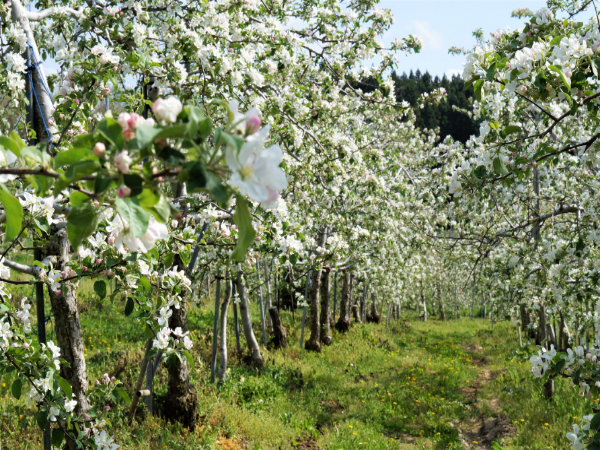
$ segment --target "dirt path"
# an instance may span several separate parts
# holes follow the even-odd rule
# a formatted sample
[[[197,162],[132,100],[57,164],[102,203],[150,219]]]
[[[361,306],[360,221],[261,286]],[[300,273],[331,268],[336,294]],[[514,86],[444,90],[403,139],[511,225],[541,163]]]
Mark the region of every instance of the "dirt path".
[[[515,429],[509,417],[505,414],[500,412],[502,408],[500,401],[496,398],[487,399],[482,397],[481,390],[496,377],[497,373],[486,368],[487,361],[484,357],[477,354],[483,348],[474,346],[464,348],[471,353],[473,363],[479,367],[478,378],[462,389],[462,393],[476,415],[460,424],[456,422],[452,424],[458,431],[461,444],[467,450],[491,449],[491,444],[503,437],[514,433]]]

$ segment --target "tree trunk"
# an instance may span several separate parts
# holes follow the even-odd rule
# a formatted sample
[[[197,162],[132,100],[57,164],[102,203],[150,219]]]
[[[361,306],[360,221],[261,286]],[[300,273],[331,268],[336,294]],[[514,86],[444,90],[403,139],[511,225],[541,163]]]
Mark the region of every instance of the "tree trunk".
[[[362,323],[360,315],[360,306],[358,302],[352,306],[352,313],[355,323]]]
[[[538,330],[536,338],[536,344],[541,345],[543,341],[547,339],[546,331],[547,333],[546,324],[546,320],[545,307],[541,306],[539,310],[538,317],[539,317]]]
[[[219,351],[220,359],[218,375],[218,385],[222,385],[226,381],[227,361],[228,356],[227,349],[227,313],[232,294],[232,282],[229,278],[229,271],[227,271],[225,277],[226,288],[223,301],[221,305],[220,317],[219,342]]]
[[[366,318],[368,323],[374,323],[379,324],[381,319],[381,317],[378,310],[377,309],[377,305],[374,292],[372,292],[371,295],[371,299],[370,312],[368,313]]]
[[[236,281],[237,289],[240,299],[240,312],[242,324],[248,347],[250,354],[250,363],[259,367],[262,367],[264,362],[260,350],[259,346],[253,331],[245,286],[241,271],[239,270]]]
[[[320,319],[321,325],[321,333],[320,337],[321,341],[324,345],[331,345],[332,339],[330,331],[330,304],[331,290],[330,277],[331,271],[330,267],[325,267],[322,272],[321,279],[320,298],[321,296],[321,315]]]
[[[423,293],[421,293],[422,302],[423,314],[423,321],[426,322],[427,322],[427,307],[425,297]]]
[[[311,318],[310,327],[311,334],[309,338],[305,343],[305,350],[320,352],[321,348],[321,342],[320,307],[320,295],[322,276],[322,259],[319,255],[319,261],[317,265],[313,270],[311,274],[311,282],[309,291],[310,309]],[[319,232],[317,243],[318,247],[324,248],[327,237],[327,227],[323,227]]]
[[[76,287],[70,282],[61,283],[60,294],[48,289],[53,317],[57,343],[62,357],[69,365],[60,364],[60,375],[69,382],[72,388],[73,397],[77,402],[75,412],[79,414],[85,413],[90,409],[90,404],[86,394],[88,386],[83,340],[76,297]],[[70,246],[67,235],[67,229],[63,228],[54,234],[42,251],[42,260],[48,256],[54,256],[56,260],[53,266],[55,270],[62,271],[66,269],[66,264],[70,259]],[[74,441],[68,441],[69,448],[75,448]]]
[[[48,85],[42,64],[38,64],[32,72],[32,76],[35,93],[33,97],[34,115],[40,120],[34,120],[35,125],[35,130],[38,142],[47,142],[52,140],[57,128],[53,125],[49,125],[49,121],[53,113],[53,105],[49,93],[46,88]],[[22,5],[21,0],[13,0],[11,18],[24,32],[27,38],[27,43],[32,47],[28,50],[32,51],[36,61],[40,63],[42,62],[27,15],[29,11]],[[30,83],[28,79],[25,83]],[[47,124],[45,129],[44,123]],[[35,99],[37,96],[37,103]]]
[[[272,305],[271,294],[270,277],[267,260],[265,259],[263,264],[264,270],[264,274],[266,290],[266,301],[265,305],[267,312]],[[273,334],[273,324],[269,314],[268,319],[268,323],[270,334]]]
[[[190,375],[187,360],[184,356],[183,358],[173,358],[168,365],[168,387],[164,407],[164,415],[167,420],[180,422],[189,429],[193,430],[197,422],[198,410],[198,398],[196,389],[190,382]],[[183,289],[180,295],[181,300],[179,309],[171,308],[172,314],[169,320],[169,328],[173,330],[180,326],[183,333],[188,332],[187,321],[187,289]],[[179,254],[176,254],[174,261],[178,271],[184,270],[187,274],[186,268]]]
[[[389,325],[390,323],[390,315],[392,311],[392,303],[388,304],[388,308],[386,316],[386,324]]]
[[[550,400],[553,398],[555,390],[554,385],[554,380],[553,376],[549,376],[549,377],[544,384],[544,395],[546,399]]]
[[[348,270],[344,271],[341,297],[340,304],[340,316],[336,325],[336,330],[342,332],[346,332],[349,328],[351,324],[350,317],[350,301],[351,293],[352,289],[353,277]]]
[[[286,330],[283,326],[279,315],[277,307],[269,307],[269,313],[270,317],[273,324],[273,333],[274,335],[273,340],[274,348],[276,349],[287,348],[287,335]]]
[[[445,313],[445,309],[442,301],[440,299],[439,304],[439,320],[441,321],[445,321],[446,319]]]

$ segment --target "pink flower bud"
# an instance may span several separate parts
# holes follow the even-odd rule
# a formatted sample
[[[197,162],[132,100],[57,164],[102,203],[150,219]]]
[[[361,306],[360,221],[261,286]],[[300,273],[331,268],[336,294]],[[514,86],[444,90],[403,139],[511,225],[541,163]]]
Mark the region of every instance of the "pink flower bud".
[[[24,342],[26,343],[23,343],[23,348],[27,350],[30,347],[28,343]]]
[[[49,119],[48,122],[49,125],[54,125],[54,121],[53,119]]]
[[[94,147],[93,150],[94,154],[99,157],[103,156],[106,150],[106,148],[105,144],[101,142],[97,142]]]
[[[114,382],[116,382],[116,377],[112,376],[114,377],[111,377],[111,381]]]
[[[131,189],[125,185],[123,185],[119,187],[118,192],[118,197],[121,198],[125,198],[130,196],[131,194]]]
[[[71,128],[69,131],[68,129],[68,134],[69,136],[73,136],[74,132]]]
[[[96,208],[100,205],[99,201],[95,200],[94,199],[93,204],[94,208]]]
[[[107,242],[112,245],[115,241],[115,237],[114,236],[110,236],[109,238],[108,236]]]
[[[246,135],[250,135],[256,133],[259,129],[261,125],[261,120],[259,116],[253,116],[246,121]]]
[[[61,273],[61,277],[64,278],[68,277],[67,276],[67,272],[66,271],[62,271]]]
[[[55,294],[60,295],[62,291],[60,289],[55,292],[57,293]]]
[[[98,258],[96,260],[96,264],[100,264],[102,263],[102,259]]]
[[[60,113],[59,116],[60,119],[64,119],[65,117],[66,116],[62,113]]]
[[[114,163],[118,170],[125,174],[129,173],[129,165],[132,161],[132,160],[128,155],[128,154],[127,150],[123,150],[118,154],[114,157]]]
[[[101,273],[101,275],[106,277],[108,275],[109,271],[105,269],[105,271],[104,269]]]
[[[79,105],[80,103],[80,101],[77,97],[74,101],[76,105]]]
[[[88,270],[87,266],[83,266],[83,270],[86,271]]]

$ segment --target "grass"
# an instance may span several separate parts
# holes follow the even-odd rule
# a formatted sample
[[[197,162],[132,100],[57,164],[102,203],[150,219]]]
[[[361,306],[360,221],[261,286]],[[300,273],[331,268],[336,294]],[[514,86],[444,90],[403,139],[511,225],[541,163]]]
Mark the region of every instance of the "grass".
[[[193,381],[199,393],[199,425],[193,432],[165,422],[158,416],[146,416],[132,428],[123,419],[124,404],[114,405],[107,415],[107,430],[124,449],[257,449],[320,448],[333,450],[418,448],[451,449],[461,448],[459,429],[479,414],[493,415],[508,414],[516,432],[497,440],[502,449],[569,449],[565,435],[572,423],[580,421],[599,399],[583,400],[562,380],[556,380],[556,399],[550,402],[543,399],[541,384],[530,375],[525,352],[518,352],[516,334],[508,322],[497,323],[493,330],[487,320],[466,318],[444,322],[401,321],[388,326],[370,324],[354,325],[348,334],[335,334],[333,345],[316,354],[299,350],[299,314],[282,313],[284,324],[288,330],[288,349],[281,351],[264,351],[266,366],[260,373],[245,366],[234,352],[235,341],[230,320],[229,334],[230,366],[227,382],[220,390],[209,383],[210,351],[213,315],[211,305],[190,308],[189,325],[195,339]],[[124,316],[122,302],[93,302],[90,286],[84,285],[81,289],[81,314],[90,384],[106,372],[117,376],[129,389],[137,377],[144,338],[131,319]],[[10,393],[11,378],[5,377],[0,382],[0,440],[3,449],[41,449],[41,435],[24,400],[15,402]],[[469,397],[464,389],[474,385],[484,370],[492,374],[489,382],[481,383],[475,399]],[[158,404],[166,389],[166,371],[160,367],[155,383]],[[485,409],[492,398],[501,409]],[[256,337],[261,335],[257,320]]]

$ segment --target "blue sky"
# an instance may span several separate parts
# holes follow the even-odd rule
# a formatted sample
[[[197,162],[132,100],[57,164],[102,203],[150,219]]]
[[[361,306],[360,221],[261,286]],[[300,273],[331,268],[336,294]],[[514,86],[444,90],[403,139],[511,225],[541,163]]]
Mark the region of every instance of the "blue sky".
[[[409,34],[418,35],[424,39],[424,47],[419,55],[399,56],[398,73],[419,69],[423,72],[428,71],[433,75],[461,73],[464,56],[449,55],[448,50],[451,46],[472,48],[476,41],[472,34],[474,30],[481,27],[486,35],[495,30],[509,26],[512,31],[523,26],[523,21],[510,17],[513,10],[525,6],[534,12],[546,5],[544,0],[517,1],[511,0],[381,0],[379,7],[390,8],[395,17],[395,25],[384,35],[384,42],[389,43],[395,38],[402,38]],[[589,12],[584,18],[590,17]]]

